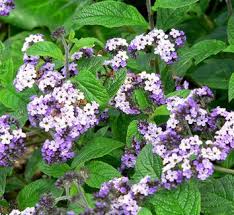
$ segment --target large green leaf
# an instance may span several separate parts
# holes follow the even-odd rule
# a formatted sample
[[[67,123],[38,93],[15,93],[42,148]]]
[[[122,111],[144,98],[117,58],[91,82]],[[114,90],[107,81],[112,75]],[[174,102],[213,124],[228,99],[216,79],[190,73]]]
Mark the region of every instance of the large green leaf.
[[[89,177],[85,183],[91,187],[98,188],[100,188],[101,184],[112,179],[116,177],[121,177],[121,176],[120,172],[115,169],[115,168],[108,164],[100,161],[91,161],[85,166],[87,169]]]
[[[47,26],[50,28],[54,28],[65,24],[71,17],[75,11],[77,6],[79,7],[76,1],[72,1],[68,2],[67,0],[25,0],[15,0],[16,7],[11,13],[9,17],[1,17],[4,21],[23,28],[28,29],[32,29],[36,27],[43,26]],[[86,0],[82,0],[83,1],[87,2]],[[79,3],[81,0],[78,0]]]
[[[126,70],[124,69],[121,70],[115,73],[115,75],[112,80],[111,78],[108,83],[107,90],[108,93],[110,97],[111,97],[115,96],[121,86],[124,82],[126,77]]]
[[[136,137],[140,136],[139,135],[138,128],[138,122],[139,121],[136,120],[132,121],[129,125],[127,130],[126,141],[126,145],[129,147],[131,147],[133,138]]]
[[[74,48],[72,49],[75,50],[75,49],[78,50],[81,48],[93,47],[96,43],[97,44],[103,48],[104,46],[104,45],[101,41],[96,38],[92,37],[85,37],[87,38],[82,38],[78,40],[78,39],[75,38],[73,41],[75,44]]]
[[[151,144],[147,144],[142,150],[138,156],[137,159],[135,168],[135,172],[134,177],[133,175],[134,180],[138,181],[147,175],[148,176],[149,176],[153,179],[159,179],[161,175],[162,167],[162,162],[161,158],[157,155],[153,154],[152,150],[152,146]]]
[[[229,44],[234,45],[234,15],[232,15],[229,19],[228,23],[227,32],[228,36],[228,40]]]
[[[47,175],[50,176],[57,178],[63,176],[66,172],[70,170],[70,168],[68,164],[64,163],[59,164],[55,164],[49,165],[43,162],[42,161],[39,165],[39,167],[40,171],[41,171]]]
[[[201,207],[202,212],[206,215],[233,215],[234,213],[234,197],[233,193],[234,185],[234,177],[232,176],[225,176],[225,177],[207,182],[205,185],[201,186],[201,190],[200,188],[202,199],[202,209]]]
[[[194,184],[190,182],[191,183],[185,183],[180,186],[176,189],[174,189],[170,191],[161,191],[157,193],[151,198],[150,198],[148,202],[153,205],[155,213],[158,215],[200,215],[200,198],[201,200],[200,194],[198,189]]]
[[[88,71],[94,74],[95,76],[96,74],[96,73],[100,71],[103,67],[104,58],[99,56],[90,58],[85,58],[79,59],[79,60],[77,64],[78,64],[78,70],[81,71]]]
[[[64,58],[61,50],[57,45],[52,42],[48,41],[40,41],[42,42],[35,43],[30,47],[27,50],[27,54],[33,56],[38,56],[51,57],[55,59],[62,60],[60,61],[64,60]]]
[[[232,74],[229,81],[228,92],[228,98],[230,102],[234,97],[234,73],[232,73]]]
[[[123,146],[123,143],[120,142],[109,138],[101,137],[97,137],[90,141],[87,145],[83,147],[76,157],[74,159],[72,163],[72,168],[79,167],[83,165],[86,162],[96,158],[103,157],[103,156],[108,154],[112,151]]]
[[[198,83],[200,85],[206,85],[212,88],[221,89],[228,89],[229,80],[233,71],[234,65],[234,61],[230,59],[213,59],[206,61],[204,65],[202,65],[195,70],[191,75],[192,79]]]
[[[42,194],[48,192],[51,188],[54,182],[53,180],[41,179],[38,180],[33,182],[24,187],[19,193],[17,197],[17,201],[20,209],[24,209],[27,207],[34,207],[37,202]]]
[[[184,7],[195,3],[199,0],[157,0],[154,5],[153,8],[155,11],[158,8],[171,8],[176,9],[182,7]]]
[[[111,28],[114,27],[118,27],[128,25],[128,26],[135,25],[142,26],[146,28],[148,24],[147,23],[143,17],[137,10],[136,8],[130,5],[125,4],[125,3],[113,1],[104,1],[102,2],[94,3],[89,6],[85,7],[82,11],[76,14],[74,18],[74,23],[80,25],[100,25]]]
[[[76,83],[81,90],[86,94],[86,98],[90,101],[94,101],[98,102],[101,106],[103,106],[108,102],[109,98],[109,96],[106,89],[104,87],[100,82],[101,81],[97,80],[94,74],[88,71],[86,71],[82,70],[79,74],[72,79],[73,83]]]
[[[11,168],[7,167],[0,167],[0,197],[4,194],[6,185],[6,179],[9,174],[10,176],[10,174],[12,170]]]

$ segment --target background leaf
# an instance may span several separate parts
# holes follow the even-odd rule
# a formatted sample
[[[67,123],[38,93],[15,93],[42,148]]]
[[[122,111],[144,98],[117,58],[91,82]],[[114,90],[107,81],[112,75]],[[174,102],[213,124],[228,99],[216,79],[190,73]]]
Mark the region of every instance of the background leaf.
[[[147,27],[147,23],[143,17],[137,10],[136,8],[130,5],[125,4],[125,3],[113,1],[104,1],[102,2],[98,2],[84,8],[81,12],[76,14],[74,18],[74,22],[79,25],[101,25],[110,28],[114,27],[118,27],[126,25],[135,25],[142,26],[146,28]]]

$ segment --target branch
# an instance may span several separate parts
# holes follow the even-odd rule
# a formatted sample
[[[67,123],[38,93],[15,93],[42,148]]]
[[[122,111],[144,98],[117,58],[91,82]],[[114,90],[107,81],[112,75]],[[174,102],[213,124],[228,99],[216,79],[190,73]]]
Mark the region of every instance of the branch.
[[[150,29],[153,30],[154,28],[154,14],[151,8],[151,0],[146,0],[146,4],[148,16],[149,26],[150,24]]]
[[[232,0],[226,0],[227,8],[229,18],[232,14],[233,12],[232,4]]]
[[[222,167],[215,165],[214,164],[214,169],[219,172],[231,174],[234,174],[234,170]]]

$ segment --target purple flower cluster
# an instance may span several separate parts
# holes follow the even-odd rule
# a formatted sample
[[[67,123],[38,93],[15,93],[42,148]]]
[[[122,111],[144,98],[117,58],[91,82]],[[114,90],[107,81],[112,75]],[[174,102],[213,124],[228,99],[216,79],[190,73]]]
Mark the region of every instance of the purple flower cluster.
[[[99,191],[95,196],[96,204],[94,209],[87,209],[84,213],[85,215],[89,215],[93,214],[97,215],[114,214],[137,215],[140,209],[138,202],[146,197],[155,193],[158,187],[158,181],[152,181],[149,176],[145,176],[139,183],[131,185],[129,179],[126,177],[116,178],[110,181],[104,183],[101,187]]]
[[[129,57],[128,55],[136,57],[137,52],[142,51],[147,51],[148,48],[153,47],[155,54],[160,56],[162,60],[166,62],[167,64],[171,64],[175,62],[178,58],[176,50],[180,47],[184,45],[186,39],[185,32],[173,29],[167,34],[162,30],[158,29],[154,29],[146,34],[142,34],[137,36],[128,44],[126,40],[121,38],[114,38],[107,41],[105,48],[105,50],[115,56],[110,60],[105,61],[105,65],[109,65],[115,71],[121,68],[126,67]]]
[[[20,157],[21,157],[25,150],[24,139],[26,138],[26,134],[22,132],[18,125],[18,122],[10,116],[8,115],[4,115],[0,117],[0,166],[8,166],[12,165],[13,162]]]
[[[37,66],[40,57],[38,56],[28,56],[26,53],[27,49],[35,43],[42,41],[44,41],[43,36],[44,35],[39,34],[32,35],[34,34],[32,34],[26,38],[23,46],[22,51],[24,54],[24,63],[19,69],[15,80],[14,81],[15,88],[19,91],[21,91],[27,88],[31,88],[34,84],[37,78],[38,78],[38,74],[36,68],[36,64]]]
[[[73,61],[81,59],[82,57],[89,58],[93,56],[94,55],[94,51],[93,48],[81,48],[80,50],[74,53],[71,57],[71,58]]]
[[[8,16],[10,13],[15,7],[14,0],[0,0],[0,16]]]
[[[149,98],[154,104],[159,105],[164,104],[165,100],[161,82],[160,77],[160,76],[154,73],[149,74],[145,72],[142,72],[138,74],[136,74],[129,72],[126,78],[124,83],[119,90],[116,95],[111,102],[111,104],[122,111],[127,114],[139,114],[140,110],[136,106],[132,98],[134,90],[138,89],[139,88],[143,88],[148,94]]]
[[[33,207],[28,207],[22,211],[20,211],[16,209],[12,210],[9,214],[10,215],[31,215],[35,214],[35,208]]]
[[[176,76],[174,77],[176,89],[177,91],[180,90],[189,89],[189,82],[185,80],[182,79],[184,78]]]
[[[52,163],[61,161],[65,161],[72,157],[73,157],[74,153],[70,150],[72,150],[72,141],[73,141],[90,128],[97,124],[99,121],[97,114],[100,112],[98,110],[99,106],[96,102],[88,103],[86,101],[84,95],[81,91],[77,89],[68,81],[67,81],[58,86],[54,87],[50,92],[43,96],[37,97],[38,96],[33,97],[31,102],[28,104],[28,108],[29,118],[32,125],[41,127],[47,132],[53,132],[54,141],[46,140],[43,146],[42,151],[43,156],[47,163]]]
[[[193,90],[187,98],[172,97],[168,99],[167,106],[170,112],[170,117],[165,126],[158,127],[156,124],[145,122],[141,122],[139,125],[139,131],[143,136],[147,144],[153,144],[153,152],[161,157],[163,161],[163,166],[161,180],[162,186],[169,188],[173,187],[185,180],[195,177],[201,180],[204,180],[214,173],[214,167],[212,162],[224,160],[230,151],[234,146],[234,120],[233,122],[234,113],[218,107],[209,112],[206,107],[213,97],[213,95],[209,88],[205,87]]]

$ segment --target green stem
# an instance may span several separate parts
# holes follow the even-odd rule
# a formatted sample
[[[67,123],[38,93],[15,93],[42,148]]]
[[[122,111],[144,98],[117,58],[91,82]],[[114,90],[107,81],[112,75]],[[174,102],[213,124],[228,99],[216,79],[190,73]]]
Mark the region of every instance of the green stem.
[[[84,203],[86,208],[89,208],[89,205],[86,199],[86,197],[85,197],[83,192],[79,184],[77,187],[80,195],[83,200]]]
[[[146,4],[148,16],[149,26],[150,24],[150,29],[153,30],[154,28],[154,13],[151,8],[151,0],[146,0]]]
[[[65,64],[64,62],[65,70],[65,77],[69,78],[70,77],[69,70],[69,50],[70,48],[66,41],[64,37],[62,37],[62,42],[64,47],[65,53]]]
[[[215,165],[214,166],[215,170],[218,172],[226,173],[230,174],[234,174],[234,170],[222,167]]]
[[[55,205],[60,201],[66,200],[70,200],[72,198],[68,196],[62,196],[55,199]]]
[[[226,0],[227,8],[229,18],[232,14],[233,13],[232,2],[231,0]]]

